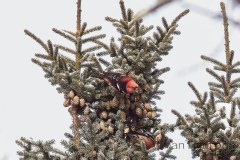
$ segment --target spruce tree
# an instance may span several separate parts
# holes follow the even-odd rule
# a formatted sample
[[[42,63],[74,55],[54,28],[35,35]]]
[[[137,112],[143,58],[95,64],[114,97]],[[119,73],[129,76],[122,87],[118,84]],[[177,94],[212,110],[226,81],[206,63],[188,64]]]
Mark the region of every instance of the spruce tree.
[[[166,56],[172,48],[173,35],[177,35],[181,33],[177,30],[177,23],[182,17],[188,13],[188,9],[181,13],[169,24],[165,18],[162,17],[163,27],[158,26],[150,37],[149,32],[155,27],[143,25],[141,17],[135,17],[134,12],[130,9],[126,9],[123,0],[119,2],[122,16],[120,20],[106,16],[106,20],[112,24],[121,35],[118,37],[113,37],[108,45],[102,41],[106,34],[93,34],[101,30],[101,26],[89,27],[86,22],[82,22],[81,15],[81,0],[77,0],[77,20],[76,31],[60,30],[53,27],[53,32],[61,36],[74,44],[76,48],[70,48],[61,44],[54,44],[49,40],[45,43],[28,29],[24,32],[42,46],[47,54],[36,54],[32,61],[43,69],[45,76],[52,85],[57,87],[57,91],[64,96],[63,107],[68,107],[68,111],[72,117],[71,133],[65,133],[66,139],[61,142],[65,149],[64,152],[58,149],[53,147],[54,140],[46,141],[36,141],[32,139],[22,138],[15,142],[21,146],[22,150],[17,152],[21,159],[66,160],[89,160],[87,159],[110,160],[148,160],[155,159],[154,151],[158,151],[167,148],[166,152],[160,151],[161,160],[168,159],[175,159],[175,156],[170,154],[172,149],[170,146],[171,139],[166,136],[166,132],[173,131],[174,126],[166,123],[162,124],[160,117],[160,109],[155,102],[165,92],[159,89],[164,81],[160,79],[160,76],[169,70],[169,67],[158,69],[156,64],[161,61],[163,56]],[[106,56],[109,56],[111,61],[106,61]]]
[[[240,160],[240,121],[239,117],[240,101],[239,97],[235,94],[240,86],[240,80],[239,75],[240,71],[239,64],[240,66],[240,61],[234,62],[234,51],[230,51],[229,41],[228,20],[225,8],[224,2],[220,3],[223,19],[225,43],[225,62],[221,62],[213,58],[202,55],[201,58],[206,61],[213,63],[214,67],[213,69],[207,68],[206,70],[210,75],[216,79],[216,82],[209,82],[209,91],[202,94],[198,90],[190,81],[188,84],[196,96],[196,100],[190,102],[195,108],[196,115],[191,115],[187,114],[183,116],[175,110],[171,111],[178,117],[177,120],[176,125],[181,131],[182,136],[186,138],[188,144],[192,151],[192,158],[198,157],[202,160]]]

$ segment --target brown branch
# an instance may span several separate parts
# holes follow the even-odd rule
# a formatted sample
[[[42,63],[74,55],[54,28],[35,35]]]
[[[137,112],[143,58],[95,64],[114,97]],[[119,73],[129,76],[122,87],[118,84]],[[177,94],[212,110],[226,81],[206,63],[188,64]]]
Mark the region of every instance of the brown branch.
[[[80,39],[79,35],[80,37],[81,27],[81,0],[78,0],[77,3],[77,22],[76,31],[77,29],[76,34],[77,43],[76,46],[77,51],[76,58],[76,69],[80,71],[81,61],[80,63],[81,59],[81,46],[80,42],[81,43]]]
[[[81,0],[77,0],[77,14],[76,37],[77,43],[75,44],[76,46],[76,61],[75,66],[76,64],[76,70],[79,70],[80,72],[81,58],[81,41],[80,37],[81,25]],[[74,140],[74,144],[77,150],[80,151],[80,136],[79,127],[80,125],[78,119],[77,107],[75,106],[71,106],[71,108],[69,108],[69,112],[71,115],[73,119],[73,130]]]
[[[229,44],[229,39],[228,24],[228,19],[226,13],[225,5],[222,1],[220,4],[221,8],[221,10],[223,18],[224,30],[225,40],[225,44],[226,60],[226,64],[229,65],[230,65],[230,58],[231,56]]]
[[[81,7],[81,0],[78,0],[77,3],[77,29],[76,27],[77,31],[77,34],[79,34],[81,29],[81,10],[82,12]]]
[[[77,150],[79,151],[80,149],[80,139],[79,126],[78,115],[77,111],[77,107],[75,106],[71,106],[69,109],[69,111],[73,119],[73,128],[74,140],[74,144]]]

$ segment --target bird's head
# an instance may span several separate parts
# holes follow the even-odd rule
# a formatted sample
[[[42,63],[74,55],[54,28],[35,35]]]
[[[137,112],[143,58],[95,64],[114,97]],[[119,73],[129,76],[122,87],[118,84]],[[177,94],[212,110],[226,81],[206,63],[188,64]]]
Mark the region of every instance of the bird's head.
[[[135,93],[136,91],[139,87],[139,86],[135,81],[131,79],[131,80],[127,82],[126,87],[127,94],[128,93]]]

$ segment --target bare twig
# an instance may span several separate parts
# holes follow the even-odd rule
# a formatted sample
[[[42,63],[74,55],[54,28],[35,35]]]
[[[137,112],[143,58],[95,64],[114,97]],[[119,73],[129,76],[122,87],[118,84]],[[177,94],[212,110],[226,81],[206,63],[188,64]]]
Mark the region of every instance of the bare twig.
[[[77,29],[76,34],[77,43],[76,46],[77,51],[76,58],[76,69],[80,71],[81,61],[81,50],[80,39],[79,35],[80,37],[81,27],[81,0],[78,0],[77,3],[77,22],[76,31]]]
[[[230,65],[230,55],[231,57],[230,53],[229,40],[228,24],[228,19],[226,14],[225,5],[222,1],[220,4],[221,5],[221,9],[223,18],[224,30],[225,45],[226,59],[226,64],[229,65]]]
[[[78,0],[77,3],[77,29],[76,27],[77,31],[78,35],[79,34],[81,29],[81,10],[82,12],[81,7],[81,0]]]

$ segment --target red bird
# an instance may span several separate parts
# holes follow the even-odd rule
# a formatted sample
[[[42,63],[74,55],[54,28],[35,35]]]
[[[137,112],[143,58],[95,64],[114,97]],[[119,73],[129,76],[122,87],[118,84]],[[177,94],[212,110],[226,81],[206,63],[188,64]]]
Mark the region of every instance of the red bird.
[[[131,77],[127,76],[114,76],[112,77],[106,74],[105,74],[103,78],[103,80],[104,80],[106,84],[111,85],[115,88],[121,92],[130,93],[128,94],[135,93],[135,89],[139,88],[139,86]]]
[[[131,77],[127,76],[122,76],[118,78],[117,81],[117,85],[119,86],[119,90],[122,91],[126,92],[124,93],[128,93],[132,94],[130,93],[135,93],[135,89],[138,88],[139,88],[139,86]]]

